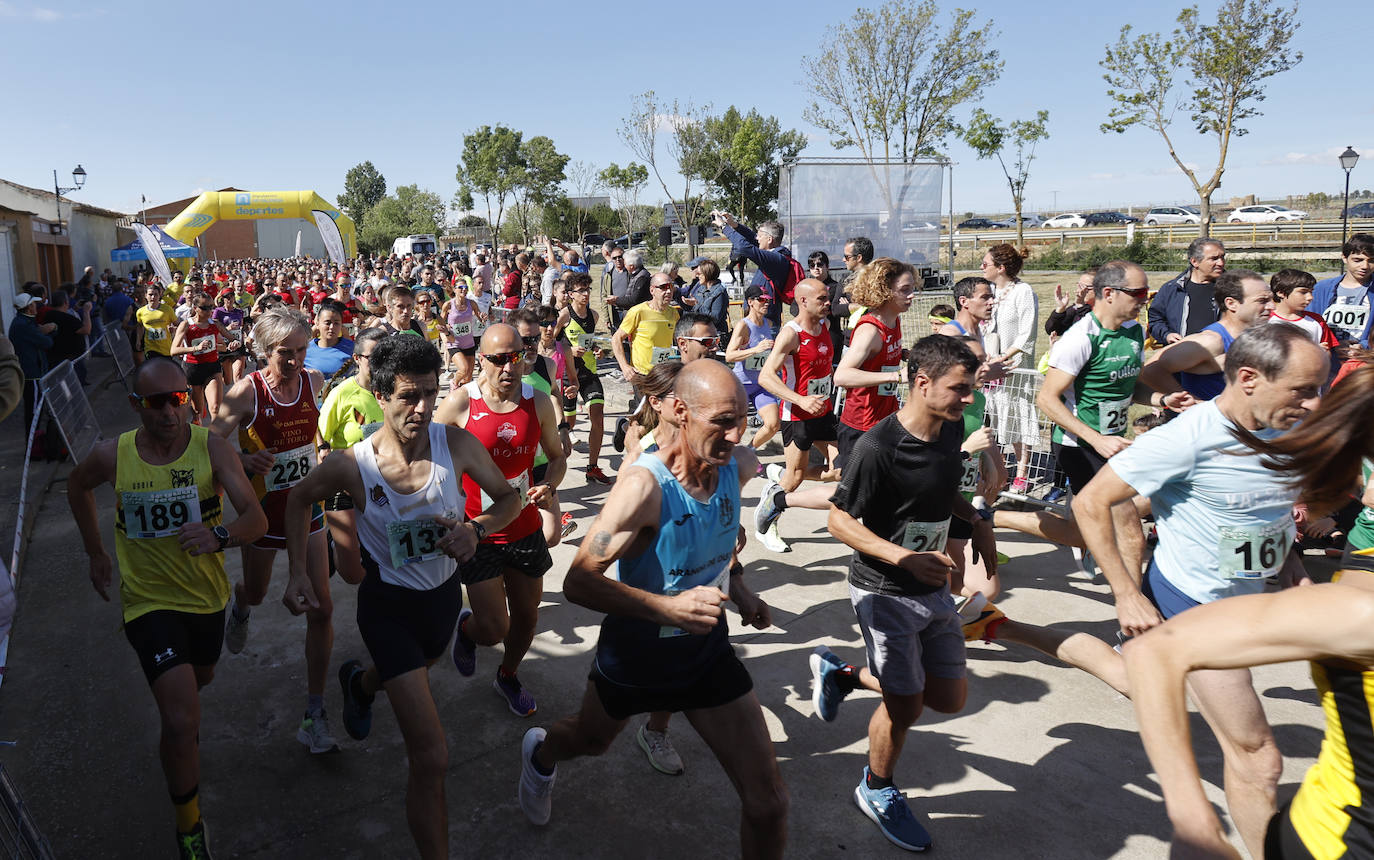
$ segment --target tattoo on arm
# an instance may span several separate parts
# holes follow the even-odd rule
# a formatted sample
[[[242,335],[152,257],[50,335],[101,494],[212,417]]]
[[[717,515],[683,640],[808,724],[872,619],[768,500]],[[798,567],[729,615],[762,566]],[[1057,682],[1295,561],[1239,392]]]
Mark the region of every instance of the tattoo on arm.
[[[592,555],[597,558],[606,558],[611,539],[611,535],[606,530],[601,530],[592,536],[589,550]]]

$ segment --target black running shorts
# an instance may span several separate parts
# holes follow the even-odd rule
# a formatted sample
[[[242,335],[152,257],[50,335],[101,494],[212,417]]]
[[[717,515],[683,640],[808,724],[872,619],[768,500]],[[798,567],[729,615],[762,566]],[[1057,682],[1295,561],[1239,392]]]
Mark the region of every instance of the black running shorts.
[[[125,635],[137,654],[149,686],[162,674],[174,667],[184,664],[195,666],[212,666],[216,664],[222,648],[225,623],[225,610],[201,614],[172,610],[156,610],[142,615],[124,624]]]

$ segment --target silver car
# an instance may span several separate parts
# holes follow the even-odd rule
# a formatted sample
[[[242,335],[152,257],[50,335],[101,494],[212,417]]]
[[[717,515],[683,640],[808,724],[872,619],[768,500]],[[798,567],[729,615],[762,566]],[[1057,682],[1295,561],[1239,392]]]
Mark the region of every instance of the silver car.
[[[1192,207],[1174,206],[1161,206],[1152,208],[1146,213],[1143,219],[1145,225],[1149,226],[1179,224],[1200,224],[1200,212]]]

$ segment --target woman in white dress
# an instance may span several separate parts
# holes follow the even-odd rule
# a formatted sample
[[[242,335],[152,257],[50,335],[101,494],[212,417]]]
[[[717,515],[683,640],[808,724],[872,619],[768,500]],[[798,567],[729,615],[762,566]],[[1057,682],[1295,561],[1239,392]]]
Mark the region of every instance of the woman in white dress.
[[[984,331],[988,352],[1010,370],[1035,367],[1034,353],[1038,322],[1038,301],[1032,286],[1019,279],[1024,259],[1023,254],[1010,244],[1002,243],[991,247],[984,255],[981,265],[982,273],[993,285],[996,305]],[[1033,396],[1023,396],[1021,374],[1009,374],[1003,381],[987,390],[987,408],[997,440],[1004,449],[1010,445],[1016,459],[1016,471],[1011,490],[1017,494],[1029,491],[1028,473],[1030,450],[1040,439],[1039,423]]]

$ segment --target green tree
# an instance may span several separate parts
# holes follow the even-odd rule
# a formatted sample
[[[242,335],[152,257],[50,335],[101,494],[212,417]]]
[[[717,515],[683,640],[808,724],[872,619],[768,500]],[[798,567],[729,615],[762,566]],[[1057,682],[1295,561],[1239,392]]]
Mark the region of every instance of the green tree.
[[[524,179],[524,169],[521,153],[522,133],[497,124],[497,127],[484,126],[464,137],[461,161],[457,166],[456,177],[460,187],[454,201],[458,209],[467,210],[474,209],[474,196],[482,196],[487,213],[487,223],[492,225],[494,234],[499,235],[507,199]]]
[[[566,178],[565,170],[570,157],[557,151],[552,140],[545,136],[537,136],[522,142],[519,148],[520,170],[513,190],[512,216],[519,225],[523,244],[529,244],[535,231],[538,211],[560,195],[559,188]]]
[[[344,182],[344,193],[338,197],[339,206],[354,222],[358,230],[362,229],[367,212],[386,195],[386,180],[370,161],[365,161],[347,171]]]
[[[1117,44],[1108,46],[1101,64],[1112,105],[1101,131],[1123,133],[1137,124],[1160,134],[1173,161],[1192,184],[1200,201],[1200,236],[1210,235],[1211,195],[1220,185],[1232,136],[1248,133],[1242,123],[1261,114],[1257,106],[1263,99],[1266,80],[1299,64],[1302,53],[1290,51],[1288,44],[1299,25],[1296,5],[1286,9],[1269,0],[1222,0],[1215,23],[1202,23],[1197,7],[1184,8],[1177,17],[1178,25],[1168,37],[1155,33],[1133,36],[1131,25],[1123,26]],[[1170,130],[1178,111],[1185,110],[1198,134],[1215,140],[1218,160],[1206,182],[1180,156]]]
[[[802,58],[803,85],[812,98],[803,118],[828,133],[835,149],[857,148],[870,166],[939,156],[946,140],[960,129],[954,113],[963,105],[977,102],[1002,73],[1000,53],[988,47],[996,42],[991,21],[975,26],[972,11],[955,8],[944,27],[936,20],[938,10],[933,0],[889,0],[876,10],[858,9],[848,21],[827,28],[820,54]],[[905,184],[894,192],[886,172],[874,169],[874,178],[886,196],[889,210],[895,210],[905,190]]]
[[[623,230],[627,234],[633,233],[639,218],[639,196],[648,180],[648,170],[644,165],[631,161],[623,168],[613,162],[599,173],[601,183],[608,189]]]
[[[763,116],[753,108],[745,115],[732,105],[720,117],[706,117],[699,126],[692,126],[684,135],[689,161],[700,164],[701,173],[715,178],[708,184],[709,204],[735,211],[742,222],[755,224],[776,216],[771,203],[777,199],[779,174],[775,166],[795,160],[807,144],[806,135],[796,130],[783,131],[777,117]]]
[[[1048,111],[1039,110],[1034,120],[1014,120],[1008,126],[979,107],[974,113],[963,135],[964,140],[976,152],[979,159],[997,158],[1009,185],[1016,219],[1018,246],[1023,242],[1024,225],[1021,220],[1024,192],[1037,143],[1049,137],[1047,129]],[[1004,151],[1011,155],[1010,150],[1014,150],[1012,165],[1008,166]]]
[[[698,107],[689,102],[659,102],[653,90],[642,93],[633,99],[630,114],[622,120],[620,135],[631,151],[648,165],[674,209],[683,227],[700,222],[705,214],[704,198],[693,190],[695,183],[700,182],[707,186],[717,181],[725,163],[722,159],[703,157],[703,149],[695,143],[700,137],[710,107]],[[681,176],[684,189],[679,197],[669,190],[664,174]],[[666,128],[662,149],[667,159],[660,155],[659,130]]]
[[[383,197],[365,215],[364,226],[359,233],[359,244],[368,251],[376,253],[388,252],[396,238],[413,234],[442,234],[446,225],[446,207],[438,194],[420,189],[417,185],[399,186],[395,194]]]

